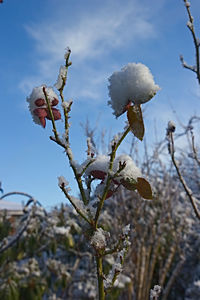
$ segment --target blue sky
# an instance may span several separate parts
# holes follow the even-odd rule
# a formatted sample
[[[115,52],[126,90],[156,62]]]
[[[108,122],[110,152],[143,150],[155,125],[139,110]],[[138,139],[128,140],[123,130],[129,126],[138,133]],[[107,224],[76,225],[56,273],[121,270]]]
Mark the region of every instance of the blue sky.
[[[53,85],[56,81],[59,68],[63,61],[63,56],[67,45],[72,49],[71,57],[72,65],[69,70],[67,86],[65,90],[65,100],[72,98],[74,102],[71,115],[71,144],[76,160],[81,161],[85,159],[86,142],[83,130],[80,125],[88,118],[93,126],[98,118],[99,132],[103,129],[112,135],[124,128],[125,115],[115,120],[111,108],[107,106],[108,97],[107,84],[107,78],[115,71],[120,69],[129,62],[142,62],[150,68],[158,85],[162,88],[153,100],[145,105],[145,118],[146,134],[150,148],[153,142],[153,128],[156,123],[159,140],[164,138],[167,121],[174,118],[173,109],[175,110],[180,120],[184,122],[194,113],[198,114],[200,110],[200,92],[194,74],[182,68],[178,57],[181,53],[189,64],[194,64],[194,50],[190,34],[186,26],[187,18],[183,0],[83,0],[70,1],[64,0],[5,0],[0,6],[1,43],[0,52],[1,145],[0,150],[0,176],[5,192],[17,190],[30,193],[47,208],[66,200],[57,186],[57,176],[64,175],[72,184],[72,188],[76,190],[76,186],[73,182],[73,177],[62,149],[48,139],[51,132],[50,122],[45,129],[33,123],[27,107],[26,98],[31,92],[33,87],[43,84]],[[200,0],[191,0],[192,10],[198,28],[200,24]],[[61,132],[62,122],[59,126]]]

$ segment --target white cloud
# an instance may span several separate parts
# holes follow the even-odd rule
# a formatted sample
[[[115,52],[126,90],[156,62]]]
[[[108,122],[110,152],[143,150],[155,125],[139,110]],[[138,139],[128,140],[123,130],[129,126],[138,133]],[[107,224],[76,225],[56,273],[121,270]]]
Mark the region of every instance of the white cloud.
[[[123,1],[116,1],[115,7],[109,4],[105,5],[99,9],[99,7],[92,13],[87,14],[85,12],[72,22],[67,23],[67,18],[54,21],[51,18],[51,22],[29,26],[26,27],[28,32],[36,42],[36,46],[38,51],[46,56],[50,56],[53,62],[60,60],[63,56],[63,51],[68,45],[72,49],[74,58],[82,61],[89,58],[90,59],[116,48],[137,37],[138,40],[155,36],[155,29],[151,23],[147,14],[140,8],[139,1],[127,1],[125,6]]]
[[[72,50],[73,69],[79,70],[77,76],[81,80],[86,81],[85,73],[91,74],[90,75],[81,90],[80,86],[77,90],[77,96],[82,95],[92,96],[99,83],[93,78],[102,78],[102,74],[105,76],[110,68],[106,60],[116,49],[125,48],[133,40],[131,47],[136,47],[141,40],[152,38],[156,37],[156,31],[153,24],[150,22],[151,14],[151,6],[144,8],[139,1],[127,1],[125,6],[123,1],[118,0],[114,1],[105,1],[103,6],[97,5],[93,11],[87,11],[87,7],[78,13],[76,12],[74,19],[68,18],[64,15],[56,19],[56,11],[55,17],[48,20],[44,20],[40,23],[25,26],[27,31],[34,41],[35,45],[33,48],[37,55],[36,64],[37,74],[33,77],[26,77],[20,84],[20,88],[25,92],[30,92],[30,86],[38,85],[40,81],[51,81],[56,78],[59,65],[63,60],[64,50],[68,45]],[[102,64],[105,64],[104,69],[99,70],[100,74],[98,77],[94,59],[102,59]],[[57,9],[66,9],[61,6]],[[89,86],[87,92],[86,85]],[[107,77],[104,77],[105,83]],[[71,14],[74,14],[72,9]]]

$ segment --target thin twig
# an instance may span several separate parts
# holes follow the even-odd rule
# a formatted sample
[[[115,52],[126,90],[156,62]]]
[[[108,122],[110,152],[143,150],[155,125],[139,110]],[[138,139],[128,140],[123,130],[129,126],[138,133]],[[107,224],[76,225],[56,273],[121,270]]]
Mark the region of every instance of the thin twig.
[[[184,68],[186,68],[196,73],[199,85],[200,83],[200,60],[199,49],[200,45],[199,38],[197,38],[194,27],[194,19],[191,13],[190,8],[190,3],[186,0],[182,0],[184,1],[188,16],[189,20],[187,24],[187,26],[189,29],[192,35],[195,48],[196,64],[195,66],[189,66],[184,60],[182,54],[180,57],[181,62]]]
[[[196,204],[197,200],[193,195],[192,191],[191,190],[187,185],[187,184],[182,175],[178,166],[178,164],[175,158],[175,154],[174,156],[175,151],[173,135],[172,131],[171,133],[170,131],[168,136],[169,140],[169,153],[171,156],[172,161],[175,168],[180,181],[187,195],[188,196],[191,203],[196,216],[200,221],[200,213]]]

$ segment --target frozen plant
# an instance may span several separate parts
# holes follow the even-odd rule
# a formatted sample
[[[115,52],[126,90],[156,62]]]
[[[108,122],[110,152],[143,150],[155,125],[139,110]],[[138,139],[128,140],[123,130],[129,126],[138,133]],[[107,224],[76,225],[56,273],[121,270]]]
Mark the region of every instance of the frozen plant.
[[[120,184],[129,190],[136,190],[144,199],[152,199],[152,191],[149,182],[145,179],[140,170],[135,164],[130,156],[126,155],[122,155],[116,156],[117,150],[130,131],[139,139],[142,140],[144,135],[144,126],[141,105],[151,99],[159,89],[159,86],[154,83],[153,77],[149,69],[144,65],[140,63],[130,63],[118,72],[114,72],[109,79],[109,94],[111,98],[109,102],[113,109],[116,117],[127,111],[127,117],[128,123],[123,133],[112,141],[111,150],[109,155],[102,155],[95,156],[95,150],[90,139],[87,140],[87,156],[85,161],[81,164],[77,163],[74,158],[70,143],[69,128],[70,130],[69,117],[73,101],[65,101],[63,93],[67,78],[68,68],[71,64],[69,60],[71,51],[68,49],[65,55],[65,65],[60,67],[58,79],[55,85],[59,93],[58,97],[54,90],[44,85],[33,89],[32,93],[27,99],[34,122],[45,128],[46,120],[50,120],[52,125],[53,133],[50,139],[55,142],[64,149],[75,177],[80,193],[79,199],[71,195],[67,180],[62,175],[58,179],[60,188],[70,202],[76,212],[82,219],[85,223],[87,234],[88,244],[91,248],[91,252],[96,261],[96,269],[98,285],[98,291],[99,299],[105,299],[105,294],[110,292],[123,268],[124,259],[130,245],[129,239],[130,229],[129,225],[122,229],[122,232],[116,241],[114,247],[111,241],[109,232],[105,229],[100,217],[104,209],[104,201],[118,191]],[[61,100],[61,111],[63,111],[64,121],[64,133],[60,136],[57,130],[56,121],[61,119],[61,114],[59,109],[54,107],[60,104],[58,98]],[[109,273],[104,270],[104,261],[107,255],[112,255],[116,256],[116,261]],[[67,235],[70,229],[67,227],[59,227],[53,226],[55,234],[63,235]]]

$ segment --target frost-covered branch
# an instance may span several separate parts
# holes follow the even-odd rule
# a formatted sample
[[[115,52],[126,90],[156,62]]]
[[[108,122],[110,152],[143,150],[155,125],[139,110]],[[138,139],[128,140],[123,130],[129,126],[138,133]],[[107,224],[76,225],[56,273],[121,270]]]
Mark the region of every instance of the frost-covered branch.
[[[188,65],[184,60],[183,56],[181,55],[180,54],[180,59],[183,66],[183,67],[188,69],[196,73],[198,82],[200,85],[200,56],[199,54],[200,40],[197,36],[195,31],[194,24],[194,19],[191,13],[190,6],[190,2],[187,0],[183,0],[185,4],[186,10],[188,15],[188,19],[187,26],[190,31],[191,32],[195,48],[196,64],[193,66]]]
[[[185,180],[182,175],[177,162],[175,158],[175,151],[174,138],[173,134],[175,130],[175,128],[172,123],[171,120],[168,124],[167,132],[168,148],[169,153],[171,157],[172,161],[177,173],[179,179],[189,199],[191,203],[195,214],[198,219],[200,220],[200,212],[197,205],[198,200],[197,200],[193,194],[192,190],[189,188]]]

